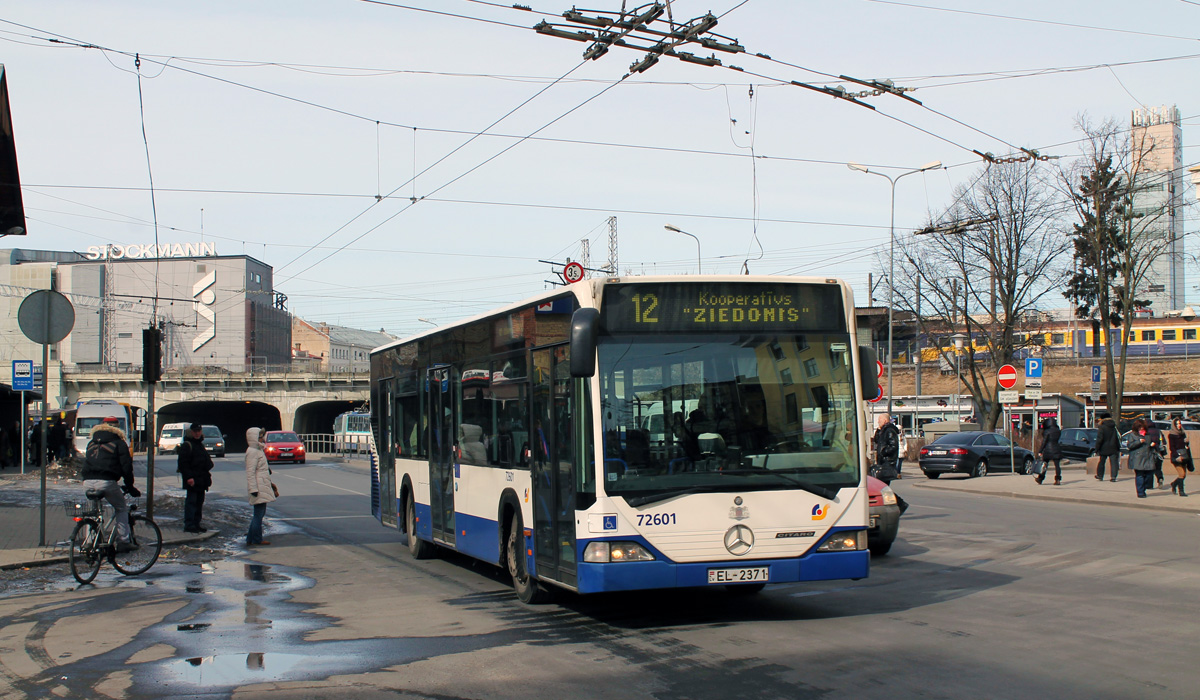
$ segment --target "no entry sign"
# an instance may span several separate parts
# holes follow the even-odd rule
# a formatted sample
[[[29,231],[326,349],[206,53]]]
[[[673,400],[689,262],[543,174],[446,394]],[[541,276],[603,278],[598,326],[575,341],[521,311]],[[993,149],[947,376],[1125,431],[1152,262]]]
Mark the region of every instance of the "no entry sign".
[[[1017,378],[1017,371],[1012,365],[1006,364],[998,369],[998,382],[1001,387],[1005,389],[1010,389],[1016,384]]]

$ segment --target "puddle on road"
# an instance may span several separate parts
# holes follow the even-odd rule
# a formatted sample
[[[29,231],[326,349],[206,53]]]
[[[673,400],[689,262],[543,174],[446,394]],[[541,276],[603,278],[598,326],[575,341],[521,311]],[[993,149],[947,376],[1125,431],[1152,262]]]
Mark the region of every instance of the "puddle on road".
[[[192,658],[171,662],[169,668],[176,680],[189,685],[204,687],[221,686],[235,687],[249,683],[286,680],[298,664],[310,660],[308,656],[298,654],[253,652],[244,654],[225,654]]]

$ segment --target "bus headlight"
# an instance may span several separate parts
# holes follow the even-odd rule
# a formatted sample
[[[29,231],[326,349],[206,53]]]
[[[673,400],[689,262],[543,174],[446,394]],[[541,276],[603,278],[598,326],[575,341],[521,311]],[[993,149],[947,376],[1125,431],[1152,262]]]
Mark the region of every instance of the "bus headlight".
[[[819,552],[836,552],[865,550],[867,547],[867,530],[858,530],[856,531],[841,532],[835,534],[825,541],[817,550]]]
[[[584,562],[589,563],[603,563],[629,561],[653,561],[654,557],[650,552],[640,545],[634,542],[604,542],[590,542],[584,550]]]
[[[881,491],[882,501],[884,505],[897,505],[897,498],[895,493],[889,486],[884,486]]]

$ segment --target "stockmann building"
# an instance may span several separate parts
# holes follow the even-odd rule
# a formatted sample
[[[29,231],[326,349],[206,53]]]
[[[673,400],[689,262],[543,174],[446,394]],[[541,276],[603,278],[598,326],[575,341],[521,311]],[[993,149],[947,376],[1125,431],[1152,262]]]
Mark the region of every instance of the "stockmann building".
[[[73,332],[50,350],[47,393],[52,407],[64,392],[59,387],[63,372],[138,371],[142,363],[142,331],[156,316],[164,333],[163,369],[223,369],[234,373],[285,366],[291,361],[291,319],[284,305],[285,298],[272,290],[272,267],[247,255],[222,256],[213,243],[207,243],[138,244],[94,246],[83,252],[46,251],[22,249],[0,249],[0,291],[7,311],[0,320],[5,342],[0,345],[0,376],[10,379],[11,359],[29,359],[40,365],[42,349],[25,338],[17,323],[19,305],[25,296],[37,289],[54,289],[66,295],[74,305],[76,317]]]

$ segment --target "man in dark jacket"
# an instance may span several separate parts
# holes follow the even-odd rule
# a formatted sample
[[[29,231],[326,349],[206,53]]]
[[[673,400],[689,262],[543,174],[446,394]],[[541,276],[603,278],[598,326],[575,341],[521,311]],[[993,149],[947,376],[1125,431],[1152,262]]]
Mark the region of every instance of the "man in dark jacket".
[[[896,426],[892,422],[889,414],[885,413],[879,415],[877,419],[877,429],[874,434],[873,439],[875,458],[874,476],[887,484],[896,477],[895,468],[899,454],[899,432]]]
[[[130,543],[129,510],[122,490],[137,498],[141,494],[134,485],[131,454],[123,432],[118,426],[119,420],[112,416],[92,428],[90,434],[91,438],[86,449],[84,465],[81,472],[84,485],[90,489],[100,490],[115,510],[116,548],[118,552],[130,551],[133,547]],[[124,490],[118,484],[119,480],[124,482]]]
[[[1147,418],[1147,429],[1146,438],[1154,449],[1151,454],[1154,460],[1154,474],[1157,484],[1157,488],[1161,489],[1165,488],[1164,483],[1165,483],[1162,469],[1163,458],[1165,453],[1165,437],[1156,425]]]
[[[205,493],[212,484],[211,473],[213,462],[205,447],[202,426],[194,422],[185,433],[183,440],[177,449],[178,459],[177,471],[181,474],[186,495],[184,509],[184,531],[191,533],[207,532],[207,528],[201,526],[203,505],[205,498]]]
[[[1111,466],[1111,481],[1116,483],[1119,466],[1120,442],[1115,425],[1109,413],[1103,413],[1097,432],[1097,452],[1099,459],[1095,478],[1102,481],[1104,477],[1106,460]]]

